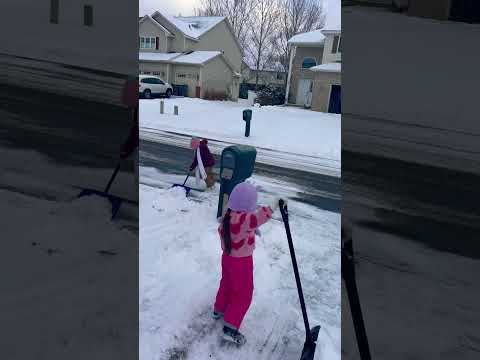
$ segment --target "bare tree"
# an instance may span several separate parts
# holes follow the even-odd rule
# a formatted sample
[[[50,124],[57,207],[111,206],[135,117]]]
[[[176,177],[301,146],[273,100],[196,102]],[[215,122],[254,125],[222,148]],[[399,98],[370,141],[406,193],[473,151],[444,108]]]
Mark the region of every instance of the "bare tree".
[[[235,35],[243,49],[244,48],[248,32],[248,27],[247,27],[253,12],[256,6],[257,0],[200,0],[200,8],[195,10],[196,14],[202,16],[226,16],[232,28]]]
[[[278,61],[282,66],[284,71],[288,72],[290,52],[288,44],[288,40],[292,37],[297,34],[314,30],[321,28],[325,21],[325,15],[322,10],[322,2],[329,0],[279,0],[279,28],[274,41],[277,54]]]
[[[248,25],[249,31],[249,35],[246,42],[245,51],[256,71],[255,82],[255,87],[258,88],[260,72],[265,69],[275,61],[275,53],[274,42],[278,28],[278,21],[279,11],[277,2],[270,0],[257,0],[257,5],[254,10],[253,15]]]

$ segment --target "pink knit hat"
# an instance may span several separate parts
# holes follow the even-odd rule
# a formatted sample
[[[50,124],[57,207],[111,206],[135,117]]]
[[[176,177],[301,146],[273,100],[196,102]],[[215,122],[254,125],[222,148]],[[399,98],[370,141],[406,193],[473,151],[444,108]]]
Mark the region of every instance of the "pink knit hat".
[[[192,138],[191,141],[190,145],[192,149],[196,150],[199,146],[200,144],[200,140],[196,138]]]

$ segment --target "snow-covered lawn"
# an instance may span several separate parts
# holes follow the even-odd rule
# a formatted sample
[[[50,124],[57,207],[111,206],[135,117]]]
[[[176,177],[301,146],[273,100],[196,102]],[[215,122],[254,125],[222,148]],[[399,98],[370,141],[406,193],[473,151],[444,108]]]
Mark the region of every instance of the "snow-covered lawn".
[[[181,133],[239,144],[248,144],[253,146],[304,155],[331,159],[340,162],[341,144],[341,116],[337,114],[321,113],[299,108],[278,106],[251,107],[244,101],[240,99],[238,103],[227,101],[211,101],[189,98],[173,98],[169,99],[140,100],[140,127],[150,128]],[[243,109],[249,109],[253,111],[249,138],[244,137],[245,125],[242,116]],[[160,100],[165,101],[165,114],[160,114]],[[179,116],[173,115],[175,105],[179,106]]]
[[[181,176],[162,173],[155,169],[142,167],[140,194],[140,244],[139,248],[140,280],[139,300],[140,316],[140,360],[163,360],[178,359],[201,360],[209,359],[222,360],[298,359],[305,339],[303,323],[286,236],[279,211],[274,214],[274,219],[261,228],[262,236],[257,238],[257,245],[254,255],[254,276],[255,288],[253,301],[242,325],[242,332],[247,336],[247,344],[239,349],[221,347],[219,340],[222,322],[213,320],[210,316],[220,277],[220,261],[221,253],[217,230],[216,212],[219,188],[212,192],[194,193],[188,199],[181,188],[170,189],[171,184],[184,180]],[[340,359],[340,243],[339,239],[340,215],[292,200],[289,204],[291,228],[311,325],[322,325],[315,359]],[[260,187],[259,203],[269,204],[274,196],[294,197],[301,191],[296,185],[255,175],[251,180]]]
[[[110,221],[111,207],[107,200],[97,197],[76,198],[80,190],[74,186],[88,186],[102,189],[111,174],[111,169],[72,168],[66,165],[59,165],[39,152],[1,147],[0,170],[0,211],[3,215],[0,220],[1,228],[2,250],[0,256],[0,272],[3,276],[0,282],[0,322],[9,330],[9,336],[3,337],[0,346],[5,357],[12,359],[29,358],[33,352],[52,359],[56,357],[73,358],[81,353],[83,358],[96,358],[100,354],[117,358],[121,354],[133,352],[128,342],[122,337],[115,338],[109,335],[114,328],[118,333],[127,334],[129,330],[118,314],[125,311],[125,299],[113,299],[111,289],[132,288],[136,282],[135,275],[129,268],[118,266],[128,262],[137,247],[136,228],[138,208],[130,204],[122,205],[117,222]],[[116,256],[105,257],[99,254],[100,249],[118,252]],[[130,179],[120,171],[118,181],[127,184]],[[67,345],[60,350],[58,338]],[[130,181],[132,190],[130,196],[134,196],[134,183]],[[118,190],[117,183],[112,186],[112,191]]]

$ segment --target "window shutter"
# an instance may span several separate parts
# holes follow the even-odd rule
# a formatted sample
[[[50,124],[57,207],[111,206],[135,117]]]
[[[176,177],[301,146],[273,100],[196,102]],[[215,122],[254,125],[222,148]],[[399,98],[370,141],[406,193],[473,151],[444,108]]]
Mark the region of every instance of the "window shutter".
[[[156,37],[156,50],[160,49],[159,48],[159,37]]]

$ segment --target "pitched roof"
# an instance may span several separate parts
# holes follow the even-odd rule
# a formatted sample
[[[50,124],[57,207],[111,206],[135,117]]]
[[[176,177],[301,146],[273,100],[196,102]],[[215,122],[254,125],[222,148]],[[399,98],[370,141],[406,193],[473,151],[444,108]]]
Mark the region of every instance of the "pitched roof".
[[[325,37],[322,33],[322,30],[314,30],[314,31],[298,34],[289,39],[288,43],[291,44],[295,45],[299,44],[310,45],[323,45],[324,43]]]
[[[142,17],[141,17],[139,21],[139,23],[141,23],[147,19],[151,20],[153,24],[160,28],[169,35],[172,36],[173,36],[173,34],[152,17],[150,15],[146,15]]]
[[[226,17],[193,16],[189,17],[175,16],[167,15],[157,10],[152,16],[153,18],[157,14],[161,15],[187,37],[197,40],[203,35],[214,27],[218,24],[226,19]]]

